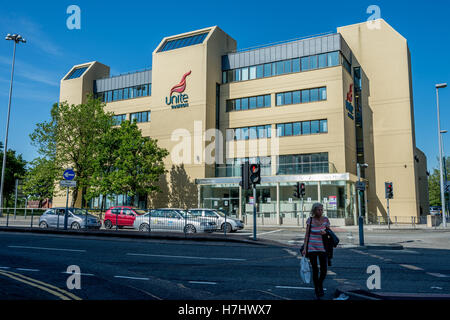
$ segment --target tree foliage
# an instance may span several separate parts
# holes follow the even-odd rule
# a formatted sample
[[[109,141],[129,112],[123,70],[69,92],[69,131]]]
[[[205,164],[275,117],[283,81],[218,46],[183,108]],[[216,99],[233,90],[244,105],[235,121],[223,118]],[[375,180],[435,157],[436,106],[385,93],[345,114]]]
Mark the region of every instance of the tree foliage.
[[[22,179],[25,174],[26,170],[26,161],[23,159],[21,154],[17,155],[15,150],[8,149],[6,156],[6,162],[4,184],[4,189],[3,193],[4,197],[4,206],[12,205],[12,201],[14,196],[15,188],[15,179]],[[4,152],[2,143],[0,143],[0,169],[3,164],[3,160]]]
[[[440,172],[439,168],[434,168],[433,173],[429,176],[428,180],[429,186],[429,200],[430,206],[441,206],[442,202],[441,201],[440,178]],[[450,181],[450,158],[446,158],[445,165],[447,169],[447,181]],[[444,179],[445,181],[445,177],[444,175]]]
[[[51,199],[55,188],[55,178],[57,174],[54,160],[50,160],[45,158],[36,158],[30,163],[30,167],[25,175],[22,190],[25,195],[29,197],[30,200],[39,200],[39,207],[42,207],[42,202],[46,199]]]

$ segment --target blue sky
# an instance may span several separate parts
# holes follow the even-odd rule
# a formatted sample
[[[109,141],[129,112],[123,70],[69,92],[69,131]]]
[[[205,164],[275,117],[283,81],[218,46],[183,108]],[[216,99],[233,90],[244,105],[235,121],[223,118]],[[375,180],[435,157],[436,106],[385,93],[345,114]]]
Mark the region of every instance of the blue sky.
[[[16,66],[8,147],[18,151],[28,162],[37,156],[35,148],[30,145],[29,135],[38,123],[48,119],[51,106],[59,98],[59,81],[68,71],[72,65],[95,60],[110,66],[112,75],[144,69],[151,66],[151,54],[163,37],[209,26],[217,25],[237,40],[239,49],[336,30],[340,26],[366,21],[370,15],[365,12],[370,5],[379,5],[382,17],[407,39],[411,51],[415,116],[416,144],[428,156],[428,169],[437,167],[438,148],[436,99],[434,85],[443,82],[450,82],[450,41],[448,19],[450,4],[449,0],[417,1],[324,1],[165,1],[98,1],[9,1],[2,3],[0,14],[0,28],[2,37],[8,33],[20,33],[29,43],[17,45]],[[0,43],[0,141],[4,142],[13,43],[2,39]],[[441,119],[441,128],[450,130],[450,87],[440,91]],[[81,30],[70,30],[66,27],[67,7],[74,4],[81,8]],[[450,155],[450,132],[444,136],[444,146]]]

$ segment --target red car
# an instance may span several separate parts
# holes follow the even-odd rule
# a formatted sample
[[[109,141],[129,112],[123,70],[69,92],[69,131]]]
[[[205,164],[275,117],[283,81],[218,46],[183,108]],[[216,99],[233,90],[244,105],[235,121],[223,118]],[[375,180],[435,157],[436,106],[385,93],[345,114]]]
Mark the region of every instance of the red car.
[[[115,206],[108,209],[105,214],[104,221],[104,225],[106,229],[110,229],[117,224],[117,226],[121,228],[125,226],[133,226],[136,216],[141,215],[147,213],[147,211],[128,206]]]

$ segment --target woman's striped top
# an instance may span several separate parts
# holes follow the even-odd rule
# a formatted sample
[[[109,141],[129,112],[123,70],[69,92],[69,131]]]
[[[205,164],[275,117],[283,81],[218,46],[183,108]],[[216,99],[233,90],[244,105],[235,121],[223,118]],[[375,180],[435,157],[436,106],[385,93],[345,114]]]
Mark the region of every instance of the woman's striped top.
[[[323,252],[327,251],[325,250],[322,238],[321,231],[325,231],[326,227],[330,227],[330,223],[327,217],[323,216],[322,221],[321,225],[316,219],[312,220],[312,217],[308,218],[307,222],[308,226],[312,221],[310,234],[308,244],[308,252]]]

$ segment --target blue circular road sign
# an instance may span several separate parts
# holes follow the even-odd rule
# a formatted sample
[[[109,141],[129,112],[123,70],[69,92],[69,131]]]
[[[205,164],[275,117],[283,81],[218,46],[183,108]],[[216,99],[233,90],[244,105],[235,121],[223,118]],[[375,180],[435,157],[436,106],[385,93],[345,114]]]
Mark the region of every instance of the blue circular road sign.
[[[66,180],[73,180],[75,176],[75,172],[71,169],[68,169],[64,171],[63,178]]]

